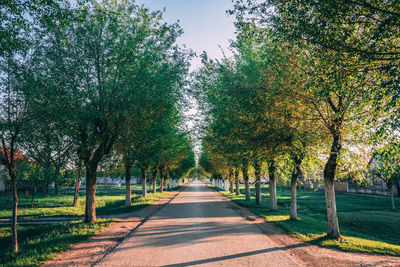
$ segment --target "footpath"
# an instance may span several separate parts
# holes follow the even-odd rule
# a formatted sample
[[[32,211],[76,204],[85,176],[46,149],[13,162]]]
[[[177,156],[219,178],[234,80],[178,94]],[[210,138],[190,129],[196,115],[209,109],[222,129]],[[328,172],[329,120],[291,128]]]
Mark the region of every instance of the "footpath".
[[[156,212],[173,200],[183,189],[182,188],[157,201],[142,209],[129,213],[106,216],[101,217],[104,218],[117,218],[118,221],[89,239],[80,243],[73,245],[71,249],[58,255],[55,259],[46,262],[41,266],[90,266],[99,261],[112,250],[130,234],[134,232],[139,227],[144,223]]]

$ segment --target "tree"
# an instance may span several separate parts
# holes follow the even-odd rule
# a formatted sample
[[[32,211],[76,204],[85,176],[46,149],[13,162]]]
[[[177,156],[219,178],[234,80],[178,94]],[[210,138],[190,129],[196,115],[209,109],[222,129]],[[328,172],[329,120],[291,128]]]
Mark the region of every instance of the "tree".
[[[30,108],[32,101],[31,96],[35,86],[31,83],[28,75],[25,71],[22,60],[15,59],[18,56],[9,54],[6,58],[1,58],[1,72],[0,76],[2,81],[0,88],[0,139],[1,143],[0,154],[1,163],[6,167],[8,176],[11,181],[13,201],[12,214],[12,246],[14,253],[18,253],[17,223],[18,201],[17,179],[18,161],[25,159],[19,149],[20,149],[22,141],[22,134],[30,129],[25,127],[27,123],[35,117]]]
[[[88,3],[78,2],[77,8],[66,7],[58,13],[52,14],[52,18],[44,22],[41,34],[42,46],[43,64],[52,71],[46,80],[53,82],[52,87],[59,89],[60,97],[56,105],[61,109],[68,107],[69,113],[59,120],[66,122],[66,127],[71,130],[70,134],[78,147],[77,152],[86,169],[86,199],[85,222],[94,222],[96,218],[95,206],[96,174],[97,168],[102,158],[110,152],[126,121],[128,114],[138,108],[137,101],[144,92],[148,92],[166,76],[161,75],[163,70],[168,70],[168,62],[172,59],[184,66],[186,59],[174,44],[181,31],[177,24],[169,25],[160,22],[162,18],[160,12],[151,12],[147,9],[126,1],[105,1],[99,4],[95,0]]]
[[[386,101],[381,101],[383,96],[376,86],[380,76],[373,64],[359,53],[354,53],[332,49],[324,45],[330,41],[332,35],[341,38],[344,42],[352,44],[361,44],[360,39],[362,28],[357,29],[358,24],[346,23],[347,17],[340,12],[330,16],[336,23],[324,22],[325,14],[333,11],[328,7],[334,7],[334,1],[329,1],[322,4],[310,1],[291,2],[287,1],[269,1],[265,4],[258,5],[252,1],[248,1],[249,5],[242,5],[243,1],[237,1],[236,10],[239,23],[245,20],[244,14],[250,14],[253,19],[265,27],[271,26],[278,37],[297,49],[297,57],[291,61],[301,74],[302,86],[303,91],[295,96],[303,101],[304,106],[309,108],[309,112],[319,119],[325,129],[321,129],[320,135],[326,134],[330,141],[330,148],[324,170],[324,179],[326,196],[328,227],[328,238],[340,238],[340,233],[336,209],[334,182],[337,172],[340,153],[344,144],[346,135],[364,127],[365,121],[372,120],[375,109]],[[266,25],[265,16],[271,9],[275,10]],[[325,33],[324,34],[312,33],[310,29]],[[358,19],[352,12],[351,17]],[[334,10],[343,9],[339,7]],[[314,42],[317,38],[319,42]]]
[[[382,179],[386,184],[391,198],[391,207],[392,211],[396,210],[394,199],[394,187],[400,178],[400,145],[397,143],[387,143],[380,148],[375,151],[373,156],[373,160],[371,168],[369,172],[372,176],[374,178]]]

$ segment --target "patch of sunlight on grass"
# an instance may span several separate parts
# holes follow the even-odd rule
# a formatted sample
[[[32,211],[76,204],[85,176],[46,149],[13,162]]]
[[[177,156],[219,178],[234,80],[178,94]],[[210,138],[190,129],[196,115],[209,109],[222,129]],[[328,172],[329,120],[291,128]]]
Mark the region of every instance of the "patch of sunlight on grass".
[[[268,216],[264,219],[266,219],[266,221],[271,222],[281,221],[285,221],[290,219],[290,216],[288,215],[270,215],[272,216]]]
[[[362,197],[340,193],[336,193],[340,228],[343,236],[340,240],[333,240],[327,239],[326,234],[327,227],[326,216],[325,196],[323,192],[317,191],[299,191],[298,198],[298,220],[290,220],[290,190],[283,190],[278,191],[278,212],[273,212],[269,211],[269,202],[268,195],[264,192],[262,205],[256,205],[254,195],[250,201],[246,201],[244,195],[236,196],[228,192],[216,189],[223,195],[230,198],[240,205],[249,209],[254,213],[284,230],[289,234],[305,242],[309,242],[320,246],[333,248],[351,252],[371,253],[395,256],[400,256],[400,229],[398,226],[400,222],[400,213],[390,211],[388,199],[378,198]]]
[[[396,256],[400,255],[400,246],[391,244],[384,242],[354,237],[343,236],[343,238],[336,240],[322,239],[318,243],[322,246],[337,248],[346,251],[358,252],[371,253],[378,253],[388,255]]]

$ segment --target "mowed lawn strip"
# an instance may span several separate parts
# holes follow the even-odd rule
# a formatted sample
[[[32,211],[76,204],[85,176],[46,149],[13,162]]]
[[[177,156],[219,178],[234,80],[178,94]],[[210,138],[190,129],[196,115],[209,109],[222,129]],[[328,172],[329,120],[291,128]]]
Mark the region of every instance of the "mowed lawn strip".
[[[85,211],[85,191],[80,190],[79,201],[79,207],[72,207],[73,199],[73,189],[68,190],[64,188],[59,195],[49,194],[47,197],[41,194],[37,194],[34,199],[34,208],[31,208],[31,197],[26,197],[22,194],[19,195],[18,218],[36,218],[54,216],[70,217],[83,216]],[[130,212],[137,210],[169,194],[169,192],[150,194],[149,193],[147,198],[141,198],[141,185],[132,186],[133,194],[131,207],[126,208],[124,207],[125,195],[125,187],[107,187],[98,188],[96,194],[96,211],[99,216],[103,215],[116,214]],[[12,202],[11,198],[1,197],[0,200],[0,218],[11,218],[11,208],[8,207]]]
[[[59,253],[69,249],[72,245],[87,239],[112,224],[116,220],[108,219],[98,219],[96,223],[86,224],[80,221],[58,224],[32,225],[18,225],[19,253],[15,256],[10,248],[11,246],[11,228],[7,225],[0,225],[0,266],[35,266],[45,261],[55,257]],[[35,218],[57,216],[84,216],[85,200],[84,191],[80,191],[79,207],[72,207],[73,197],[73,191],[64,189],[60,195],[52,195],[44,196],[39,194],[35,198],[35,207],[31,209],[31,198],[27,198],[21,194],[19,197],[20,206],[18,212],[20,218]],[[163,193],[149,194],[147,198],[143,198],[139,195],[141,192],[141,186],[133,186],[133,193],[138,195],[133,195],[131,207],[124,207],[125,193],[125,187],[98,188],[96,195],[96,204],[97,216],[105,215],[118,214],[135,211],[144,207],[171,193],[167,191]],[[7,218],[12,215],[7,206],[7,201],[4,197],[0,199],[0,218]]]
[[[299,220],[295,221],[289,220],[290,202],[290,191],[282,188],[278,189],[278,212],[269,212],[269,197],[268,188],[262,189],[263,197],[263,202],[262,206],[256,206],[254,196],[250,201],[246,201],[242,190],[242,195],[238,196],[222,190],[214,188],[240,205],[248,208],[254,213],[264,218],[268,221],[282,228],[287,232],[303,241],[317,244],[321,246],[334,248],[346,251],[382,254],[396,256],[400,256],[400,216],[400,212],[396,212],[390,211],[390,199],[359,195],[354,195],[343,193],[336,193],[338,215],[341,232],[343,239],[339,240],[329,240],[325,238],[327,228],[326,215],[325,196],[323,191],[298,190],[298,214]],[[396,205],[400,208],[400,202],[397,198]],[[253,187],[250,194],[254,195]]]
[[[72,245],[87,239],[113,223],[113,220],[99,219],[96,223],[86,224],[81,221],[67,223],[46,225],[18,225],[19,252],[16,256],[10,248],[11,240],[11,228],[2,226],[0,228],[0,266],[36,266],[45,261],[55,257],[60,253],[71,248]]]

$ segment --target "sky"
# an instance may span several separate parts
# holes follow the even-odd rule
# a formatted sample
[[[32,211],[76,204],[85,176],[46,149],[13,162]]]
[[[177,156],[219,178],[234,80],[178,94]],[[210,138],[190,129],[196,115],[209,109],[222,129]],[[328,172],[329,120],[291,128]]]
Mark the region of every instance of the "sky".
[[[234,35],[235,29],[233,24],[234,16],[228,16],[225,11],[233,7],[231,0],[137,0],[137,4],[143,4],[152,10],[160,10],[167,9],[164,13],[164,19],[169,23],[179,22],[185,33],[178,39],[178,44],[184,44],[193,50],[199,55],[205,50],[210,58],[221,58],[222,54],[220,47],[229,55],[227,48],[229,45],[229,39],[234,39]],[[200,58],[192,59],[192,65],[191,70],[195,70],[200,64]]]
[[[184,33],[178,40],[178,44],[183,45],[193,50],[198,56],[205,50],[210,58],[217,59],[222,57],[224,53],[229,56],[230,54],[228,48],[230,39],[234,39],[235,35],[234,16],[227,15],[226,11],[233,8],[232,0],[136,0],[137,4],[142,4],[152,10],[159,10],[163,11],[165,7],[164,18],[167,23],[174,23],[179,21],[179,25],[183,28]],[[197,161],[201,150],[201,145],[200,141],[195,133],[196,118],[199,119],[199,109],[197,103],[192,99],[189,105],[184,110],[184,115],[183,122],[186,128],[192,132],[194,139],[194,149]],[[192,59],[190,71],[193,71],[202,65],[199,57]]]

